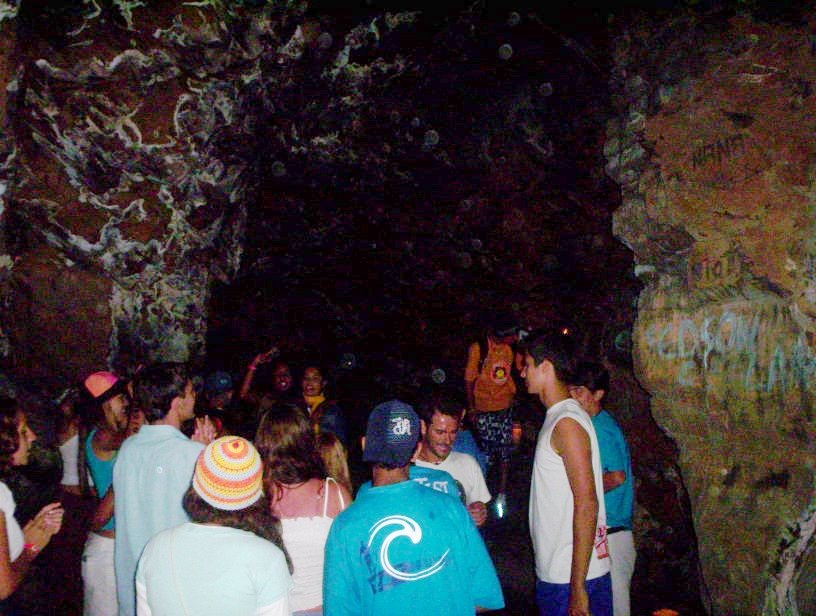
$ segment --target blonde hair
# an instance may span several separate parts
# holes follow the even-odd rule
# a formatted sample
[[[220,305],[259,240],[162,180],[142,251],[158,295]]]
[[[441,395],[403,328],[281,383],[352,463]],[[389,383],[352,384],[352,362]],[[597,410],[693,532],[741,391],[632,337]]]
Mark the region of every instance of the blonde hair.
[[[347,452],[345,447],[338,437],[334,433],[328,432],[321,432],[317,437],[317,448],[322,459],[328,476],[334,479],[351,493],[352,489],[347,457]]]

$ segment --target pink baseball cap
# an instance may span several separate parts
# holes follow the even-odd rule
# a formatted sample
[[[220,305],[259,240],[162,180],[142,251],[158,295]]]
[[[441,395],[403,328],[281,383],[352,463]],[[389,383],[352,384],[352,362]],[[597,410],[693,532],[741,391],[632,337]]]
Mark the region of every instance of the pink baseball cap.
[[[106,371],[100,371],[92,374],[85,379],[84,386],[95,402],[103,402],[121,393],[124,389],[126,382],[110,372]]]

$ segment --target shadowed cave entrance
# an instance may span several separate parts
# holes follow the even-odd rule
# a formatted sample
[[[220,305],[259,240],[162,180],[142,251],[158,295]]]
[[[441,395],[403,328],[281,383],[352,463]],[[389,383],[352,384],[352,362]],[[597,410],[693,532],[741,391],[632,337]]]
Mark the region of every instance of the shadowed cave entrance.
[[[388,396],[412,397],[441,367],[449,387],[460,389],[466,348],[496,310],[511,310],[526,327],[557,326],[576,331],[586,352],[604,359],[614,376],[610,402],[630,438],[638,490],[639,564],[633,584],[633,604],[640,615],[666,606],[687,614],[701,613],[698,565],[688,498],[676,467],[677,449],[651,418],[648,399],[632,375],[631,332],[639,284],[633,275],[632,255],[612,234],[612,213],[620,204],[619,187],[604,175],[602,144],[610,110],[605,32],[600,22],[573,15],[575,30],[548,23],[546,17],[479,11],[470,14],[422,16],[409,39],[380,31],[375,45],[368,18],[361,22],[372,41],[352,50],[349,60],[368,78],[328,86],[307,69],[296,86],[282,91],[273,111],[259,121],[261,192],[249,211],[245,250],[238,279],[213,291],[209,312],[208,365],[245,366],[254,354],[275,344],[295,364],[316,358],[332,369],[336,393],[361,424],[372,405]],[[537,402],[523,395],[519,409],[526,435],[515,457],[511,519],[487,532],[488,541],[501,571],[511,614],[531,610],[532,570],[526,529],[526,500],[534,438],[543,416]],[[347,16],[315,14],[316,30],[333,31]],[[319,35],[304,56],[324,71]],[[368,76],[375,65],[383,77]]]

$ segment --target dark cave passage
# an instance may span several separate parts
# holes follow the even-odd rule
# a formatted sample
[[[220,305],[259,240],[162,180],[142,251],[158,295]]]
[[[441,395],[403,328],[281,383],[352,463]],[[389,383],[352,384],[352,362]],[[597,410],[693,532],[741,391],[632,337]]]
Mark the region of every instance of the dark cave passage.
[[[332,90],[319,78],[327,63],[319,42],[304,50],[305,75],[280,93],[272,111],[258,121],[262,134],[257,155],[262,187],[248,216],[245,252],[237,279],[214,290],[208,314],[207,362],[211,368],[242,368],[261,350],[277,345],[294,366],[318,359],[333,373],[334,394],[362,426],[375,403],[394,396],[411,401],[434,384],[431,371],[444,369],[445,385],[461,395],[466,350],[497,312],[511,312],[526,328],[565,327],[579,335],[584,352],[607,361],[616,377],[613,395],[624,423],[639,430],[633,451],[643,504],[658,523],[652,539],[644,543],[634,590],[638,614],[673,605],[686,615],[700,611],[694,537],[684,490],[675,473],[676,449],[650,418],[648,402],[632,375],[630,335],[640,283],[633,276],[632,254],[612,236],[612,213],[620,204],[619,188],[604,174],[602,145],[612,110],[607,76],[610,69],[602,25],[588,20],[595,33],[576,32],[588,46],[535,16],[515,19],[504,13],[420,18],[409,40],[382,31],[375,48],[363,44],[348,57],[363,76],[370,60],[387,79],[338,80]],[[528,396],[517,410],[527,433],[515,466],[511,521],[487,532],[502,563],[513,614],[530,610],[532,579],[525,525],[532,447],[544,413],[536,401]],[[318,29],[331,29],[329,18],[317,16]],[[255,378],[270,379],[269,368]],[[355,366],[342,365],[351,355]]]
[[[248,217],[245,251],[237,280],[214,294],[214,331],[231,330],[227,322],[240,306],[257,319],[248,330],[265,337],[292,336],[294,346],[337,347],[383,336],[400,355],[435,356],[435,360],[460,364],[461,346],[495,308],[510,309],[525,325],[566,324],[591,333],[592,351],[614,349],[631,327],[639,283],[634,279],[631,253],[611,235],[611,212],[620,204],[617,186],[603,174],[602,143],[610,109],[604,39],[588,49],[534,17],[523,20],[483,14],[478,29],[464,16],[419,21],[420,36],[405,40],[386,30],[377,39],[377,69],[389,78],[380,82],[367,75],[368,45],[351,50],[349,77],[332,88],[320,87],[326,60],[319,45],[303,50],[306,69],[297,82],[278,93],[274,107],[258,121],[261,132],[257,153],[261,189]],[[498,52],[506,40],[514,44],[512,63]],[[208,347],[210,355],[222,355],[215,340]],[[241,323],[233,329],[242,340]]]
[[[55,442],[54,400],[82,375],[107,368],[128,376],[154,361],[186,361],[202,374],[224,369],[238,382],[254,355],[275,345],[298,372],[307,363],[321,363],[358,432],[373,405],[393,395],[411,401],[440,386],[461,395],[466,351],[495,315],[508,311],[524,329],[544,327],[570,331],[584,355],[601,360],[613,379],[606,403],[627,434],[636,482],[634,614],[664,609],[727,616],[807,614],[813,601],[813,399],[816,370],[816,248],[814,227],[816,32],[812,2],[706,1],[537,3],[437,2],[421,11],[401,0],[286,2],[252,1],[181,3],[172,0],[76,2],[0,2],[0,391],[23,402],[46,446]],[[516,419],[523,433],[514,455],[509,517],[484,531],[509,598],[508,614],[528,612],[532,580],[526,510],[532,453],[545,410],[534,396],[519,393]],[[257,384],[270,382],[270,365],[258,369]]]

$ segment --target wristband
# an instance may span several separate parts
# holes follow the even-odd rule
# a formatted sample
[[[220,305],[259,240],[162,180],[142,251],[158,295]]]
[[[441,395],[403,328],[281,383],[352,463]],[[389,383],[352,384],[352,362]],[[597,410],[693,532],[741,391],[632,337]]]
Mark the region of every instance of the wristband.
[[[36,555],[40,550],[40,549],[36,544],[32,543],[27,543],[25,544],[24,545],[24,550],[28,550],[29,551],[34,555]]]

